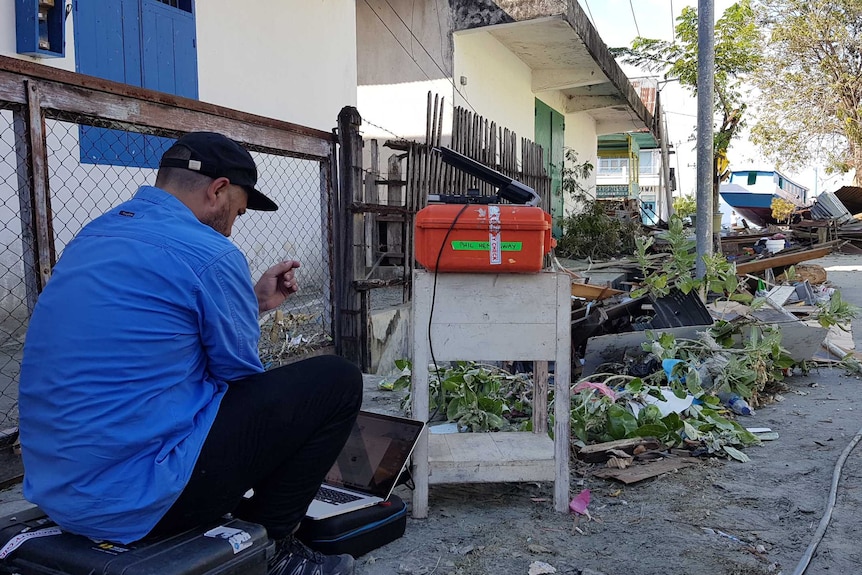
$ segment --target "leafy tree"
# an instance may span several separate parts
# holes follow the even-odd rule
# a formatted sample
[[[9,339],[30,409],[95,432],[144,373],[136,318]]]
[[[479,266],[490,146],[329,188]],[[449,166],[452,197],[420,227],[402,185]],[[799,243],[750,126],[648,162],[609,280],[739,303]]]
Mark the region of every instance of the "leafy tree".
[[[855,168],[855,185],[862,185],[862,3],[858,0],[758,0],[755,7],[760,21],[770,34],[764,65],[754,79],[760,91],[760,119],[752,129],[752,138],[778,166],[790,165],[802,166],[814,159],[827,162],[829,171],[844,173]]]
[[[715,73],[714,77],[715,111],[718,120],[718,127],[714,134],[715,173],[713,190],[714,208],[718,209],[718,195],[719,171],[726,162],[727,150],[732,140],[744,125],[746,106],[743,80],[760,65],[762,37],[755,22],[755,15],[750,0],[742,0],[727,8],[715,25]],[[680,84],[697,93],[698,27],[697,9],[686,6],[677,18],[674,41],[670,41],[637,37],[630,48],[618,48],[611,50],[625,62],[651,72],[662,72],[666,79],[678,79]]]

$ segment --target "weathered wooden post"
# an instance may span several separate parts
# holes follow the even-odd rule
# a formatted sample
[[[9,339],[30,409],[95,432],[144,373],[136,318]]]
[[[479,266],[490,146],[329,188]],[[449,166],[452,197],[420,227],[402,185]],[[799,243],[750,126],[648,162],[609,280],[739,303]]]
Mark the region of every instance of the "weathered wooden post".
[[[337,275],[335,279],[336,293],[336,329],[334,335],[337,353],[359,365],[364,370],[369,369],[368,344],[367,298],[363,299],[361,292],[355,289],[354,280],[363,279],[365,274],[364,231],[364,214],[353,209],[353,204],[362,204],[364,183],[362,164],[363,139],[360,133],[361,117],[355,107],[344,107],[338,116],[339,162],[339,187],[336,205],[337,213],[333,221],[340,223],[335,230],[336,264],[334,268]]]

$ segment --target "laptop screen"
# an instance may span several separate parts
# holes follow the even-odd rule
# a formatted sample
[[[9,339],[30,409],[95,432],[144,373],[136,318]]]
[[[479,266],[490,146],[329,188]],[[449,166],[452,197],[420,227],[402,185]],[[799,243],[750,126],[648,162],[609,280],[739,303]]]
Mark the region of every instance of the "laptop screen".
[[[388,497],[408,459],[424,426],[423,422],[402,418],[361,411],[345,445],[325,479],[326,484],[353,490],[383,498]]]

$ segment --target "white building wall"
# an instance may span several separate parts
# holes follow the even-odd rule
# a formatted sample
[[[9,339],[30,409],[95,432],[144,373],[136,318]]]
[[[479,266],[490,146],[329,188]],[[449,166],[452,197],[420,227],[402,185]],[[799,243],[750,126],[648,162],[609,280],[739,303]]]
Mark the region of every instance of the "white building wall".
[[[343,106],[356,105],[356,33],[354,0],[316,0],[312,2],[270,2],[262,0],[196,0],[196,16],[199,98],[207,102],[328,131],[336,126],[338,113]],[[258,157],[261,174],[260,188],[276,200],[282,208],[273,214],[251,212],[236,224],[233,239],[246,252],[255,276],[280,257],[303,260],[305,280],[321,286],[324,279],[309,272],[322,269],[319,168],[315,162],[270,156]],[[49,174],[58,253],[83,225],[110,207],[129,198],[138,186],[155,180],[154,170],[108,166],[81,165],[76,124],[48,121]],[[23,293],[20,232],[11,112],[0,111],[0,243],[6,248],[0,256],[0,310],[20,310]],[[16,57],[75,72],[74,13],[67,17],[65,58],[33,58],[16,54],[14,0],[0,0],[0,55]],[[302,218],[304,224],[275,232],[280,218]]]
[[[325,130],[334,128],[341,107],[356,104],[356,51],[355,0],[316,0],[312,2],[273,2],[262,0],[197,0],[195,4],[198,48],[199,97],[203,101]],[[64,58],[33,58],[16,54],[15,25],[15,1],[0,0],[0,55],[16,57],[71,71],[75,71],[74,28],[74,12],[66,19],[66,54]]]
[[[356,3],[357,83],[357,108],[363,120],[362,133],[366,139],[391,139],[396,137],[420,141],[425,140],[428,93],[444,99],[443,133],[448,135],[451,130],[451,115],[453,107],[452,57],[450,12],[447,0],[431,0],[420,2],[412,0],[369,0]]]
[[[196,0],[200,100],[328,131],[336,125],[338,114],[342,107],[356,104],[356,51],[355,0],[327,0],[280,2],[260,0]]]
[[[595,191],[598,161],[597,154],[597,145],[596,122],[590,115],[584,112],[565,114],[565,148],[574,150],[577,154],[578,163],[590,162],[594,168],[588,179],[581,183],[591,195],[595,197]],[[565,212],[568,216],[579,207],[572,198],[565,198],[564,203]]]
[[[535,95],[532,90],[530,68],[488,33],[473,30],[454,33],[454,79],[461,93],[455,96],[456,104],[474,110],[485,118],[514,131],[518,136],[535,140]],[[461,77],[466,81],[466,85],[461,85]]]

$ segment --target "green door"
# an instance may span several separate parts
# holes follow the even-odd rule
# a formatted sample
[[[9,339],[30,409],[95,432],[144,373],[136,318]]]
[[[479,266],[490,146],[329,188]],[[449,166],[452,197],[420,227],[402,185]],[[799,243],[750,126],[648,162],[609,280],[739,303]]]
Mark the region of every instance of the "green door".
[[[542,207],[551,213],[553,221],[553,236],[559,238],[562,234],[562,219],[564,215],[564,200],[562,192],[562,171],[564,155],[564,139],[565,125],[563,115],[550,107],[540,100],[535,99],[535,141],[544,148],[544,161],[546,172],[551,176],[551,205]]]

